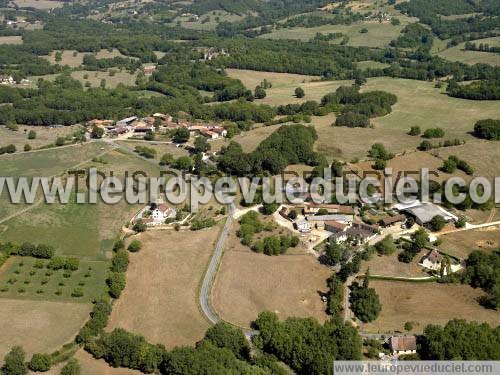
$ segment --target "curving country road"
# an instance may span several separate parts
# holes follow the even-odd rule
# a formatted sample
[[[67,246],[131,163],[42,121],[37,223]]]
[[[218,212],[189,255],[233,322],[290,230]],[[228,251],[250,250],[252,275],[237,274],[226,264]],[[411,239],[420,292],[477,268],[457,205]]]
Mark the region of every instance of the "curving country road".
[[[225,242],[228,236],[232,223],[235,210],[234,202],[228,205],[228,217],[218,240],[206,272],[203,281],[199,296],[199,302],[203,313],[207,319],[213,324],[215,324],[221,320],[213,308],[210,301],[211,291],[215,278],[223,253]]]

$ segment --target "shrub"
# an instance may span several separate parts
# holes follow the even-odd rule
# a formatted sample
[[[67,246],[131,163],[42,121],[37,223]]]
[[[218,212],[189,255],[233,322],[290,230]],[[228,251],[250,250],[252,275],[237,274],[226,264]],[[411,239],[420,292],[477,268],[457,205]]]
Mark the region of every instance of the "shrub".
[[[79,266],[79,259],[72,257],[66,259],[64,265],[64,269],[72,271],[74,271],[78,270]]]
[[[25,353],[21,346],[14,346],[11,351],[7,353],[4,359],[4,364],[1,370],[5,374],[22,375],[27,374],[28,370],[27,366],[25,362]]]
[[[433,217],[430,222],[430,226],[433,231],[439,231],[445,227],[446,223],[445,219],[442,216],[438,215],[437,215]]]
[[[54,257],[48,262],[47,267],[48,268],[54,270],[58,270],[64,268],[66,262],[64,258],[57,256],[55,257]]]
[[[141,241],[137,240],[134,240],[129,244],[128,249],[131,252],[137,252],[141,250],[142,249],[142,245]]]
[[[114,298],[119,298],[124,288],[125,288],[126,282],[125,274],[121,272],[114,272],[108,277],[107,282],[108,286],[110,295]]]
[[[49,354],[34,354],[31,360],[28,365],[29,369],[33,371],[44,372],[48,371],[50,369],[51,365],[51,358]]]
[[[423,135],[424,138],[440,138],[444,137],[445,133],[443,129],[439,128],[430,128],[426,130],[425,131]]]
[[[144,223],[142,219],[138,219],[133,226],[133,228],[132,228],[134,231],[139,233],[142,232],[146,231],[147,227],[145,223]]]
[[[303,89],[301,87],[297,87],[294,92],[295,92],[295,96],[298,98],[302,98],[305,97],[305,93]]]
[[[72,291],[71,296],[77,298],[82,297],[84,294],[83,290],[80,288],[78,287],[76,288]]]
[[[208,218],[202,219],[204,218],[200,218],[193,220],[191,223],[191,230],[195,231],[198,230],[206,228],[211,227],[214,225],[215,225],[215,220],[212,218]]]
[[[75,358],[71,358],[61,370],[61,375],[79,375],[81,370],[78,362]]]
[[[500,140],[500,120],[487,119],[485,120],[481,120],[477,121],[474,127],[474,135],[479,138],[490,140]]]
[[[129,261],[129,255],[127,251],[123,250],[118,250],[120,251],[116,252],[112,260],[111,270],[114,272],[126,272],[128,267]]]
[[[412,136],[416,136],[421,134],[421,128],[418,126],[412,126],[409,131],[408,134]]]

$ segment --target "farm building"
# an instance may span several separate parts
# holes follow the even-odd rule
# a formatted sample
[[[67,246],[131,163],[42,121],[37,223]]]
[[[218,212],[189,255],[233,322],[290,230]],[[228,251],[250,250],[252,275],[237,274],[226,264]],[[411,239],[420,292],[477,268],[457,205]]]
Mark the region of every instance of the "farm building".
[[[398,336],[392,336],[389,340],[389,345],[393,355],[415,354],[417,349],[416,341],[416,337],[413,335],[402,335]]]
[[[325,228],[325,222],[330,221],[341,222],[339,223],[350,224],[354,219],[354,215],[331,214],[327,215],[308,216],[307,219],[311,225],[316,227],[316,228],[321,230]]]
[[[133,122],[138,120],[137,116],[131,116],[118,121],[117,124],[117,126],[128,126],[132,124]]]
[[[440,216],[444,218],[446,222],[452,222],[458,220],[456,216],[448,212],[442,208],[436,205],[432,204],[422,204],[422,205],[410,208],[406,210],[407,213],[414,217],[416,222],[420,225],[425,225],[431,222],[432,218],[436,216]]]
[[[389,216],[384,218],[379,221],[379,224],[383,227],[388,227],[396,225],[400,225],[404,223],[406,220],[406,216],[402,214],[398,214],[400,215]]]

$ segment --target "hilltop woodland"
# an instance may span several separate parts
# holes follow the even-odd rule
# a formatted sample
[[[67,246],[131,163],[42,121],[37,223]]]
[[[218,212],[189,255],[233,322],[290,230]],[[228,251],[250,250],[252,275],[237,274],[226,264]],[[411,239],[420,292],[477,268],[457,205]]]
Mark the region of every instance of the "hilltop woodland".
[[[429,53],[434,38],[448,38],[469,33],[491,32],[499,26],[498,5],[495,1],[482,1],[477,4],[456,0],[450,8],[446,1],[414,0],[398,4],[397,8],[431,27],[431,31],[418,24],[410,24],[385,50],[332,44],[319,38],[310,41],[257,39],[249,30],[264,26],[274,28],[285,27],[277,21],[285,17],[306,12],[292,22],[311,26],[324,22],[307,14],[324,2],[320,1],[287,1],[257,1],[210,1],[196,2],[178,11],[204,12],[213,9],[227,9],[245,18],[231,23],[221,22],[215,31],[200,32],[148,19],[142,15],[153,14],[170,9],[168,4],[141,8],[139,17],[110,18],[108,23],[83,18],[107,3],[98,1],[55,9],[50,13],[39,11],[18,11],[31,22],[43,22],[42,30],[13,29],[1,24],[0,35],[20,35],[24,41],[20,45],[0,44],[0,74],[10,74],[18,81],[29,76],[62,75],[53,82],[40,81],[36,88],[0,87],[0,100],[0,107],[0,124],[14,123],[34,125],[73,124],[95,118],[118,118],[130,115],[143,115],[156,111],[172,113],[185,112],[195,119],[226,121],[235,124],[237,129],[247,130],[251,123],[272,121],[279,109],[253,103],[254,95],[238,80],[230,78],[224,73],[224,68],[233,68],[315,75],[325,79],[354,79],[361,85],[366,78],[384,76],[426,80],[454,77],[448,89],[449,95],[472,99],[499,99],[500,68],[483,64],[471,65],[448,61]],[[59,50],[74,50],[84,54],[82,67],[89,70],[104,70],[110,68],[121,68],[131,72],[138,71],[142,63],[156,63],[160,68],[149,78],[139,74],[134,86],[87,88],[67,76],[73,69],[66,65],[54,64],[42,57]],[[367,118],[387,114],[395,100],[391,95],[375,92],[339,101],[346,104],[336,125],[342,126],[369,126]],[[476,16],[454,20],[438,20],[437,14],[461,12],[483,12],[490,16]],[[330,23],[348,23],[357,18],[356,14],[342,8],[328,19]],[[228,52],[202,62],[203,51],[207,46]],[[110,58],[97,58],[92,54],[104,49],[116,49],[123,55]],[[356,67],[359,61],[372,61],[386,64],[386,68],[369,68],[361,71]],[[163,95],[146,98],[138,94],[143,90],[154,91]],[[478,81],[468,85],[454,85],[454,82]],[[335,108],[322,108],[319,113],[341,109]],[[371,108],[374,96],[379,108]],[[161,59],[153,51],[166,53]],[[207,107],[206,102],[221,102]],[[359,107],[355,111],[349,106],[354,104]],[[252,17],[245,12],[257,12]]]

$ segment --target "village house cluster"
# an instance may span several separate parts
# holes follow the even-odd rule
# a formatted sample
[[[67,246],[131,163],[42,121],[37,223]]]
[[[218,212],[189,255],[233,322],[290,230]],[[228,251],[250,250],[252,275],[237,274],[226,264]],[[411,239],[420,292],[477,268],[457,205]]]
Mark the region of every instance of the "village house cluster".
[[[8,85],[12,86],[17,84],[23,85],[27,85],[31,83],[31,81],[27,79],[21,79],[18,84],[18,82],[17,83],[13,76],[9,75],[0,74],[0,84],[3,85]]]
[[[192,135],[198,135],[203,136],[209,139],[216,139],[227,136],[227,130],[223,127],[219,125],[194,122],[190,122],[186,120],[174,120],[170,114],[155,113],[150,116],[140,118],[137,116],[132,116],[116,121],[95,119],[87,122],[87,128],[90,133],[95,126],[103,129],[106,136],[113,137],[123,136],[130,137],[139,134],[144,134],[149,132],[153,133],[160,129],[171,130],[179,128],[185,128],[189,130]]]

